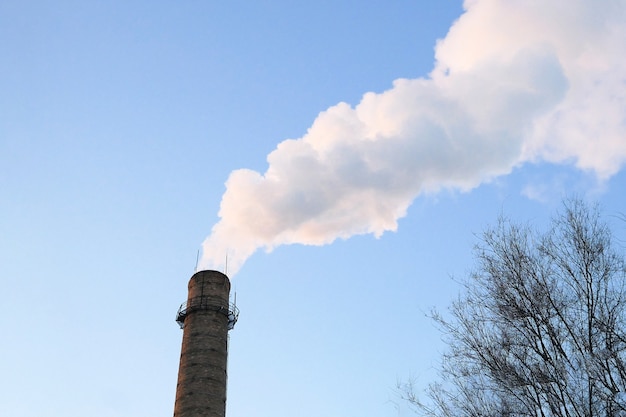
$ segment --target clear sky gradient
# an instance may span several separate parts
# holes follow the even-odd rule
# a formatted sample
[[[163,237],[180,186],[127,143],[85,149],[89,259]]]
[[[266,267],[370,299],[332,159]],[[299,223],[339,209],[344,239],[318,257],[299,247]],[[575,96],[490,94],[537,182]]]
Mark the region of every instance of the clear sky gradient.
[[[626,179],[626,78],[624,17],[625,1],[513,1],[477,0],[459,1],[226,1],[19,1],[0,1],[0,416],[147,417],[172,416],[182,333],[174,320],[201,249],[250,247],[231,282],[242,316],[230,335],[228,417],[391,417],[412,415],[395,391],[397,382],[413,379],[419,389],[432,381],[442,345],[440,335],[425,315],[433,307],[444,310],[461,289],[458,283],[473,267],[472,248],[480,232],[501,214],[542,227],[567,195],[600,202],[623,247]],[[205,243],[216,224],[237,237],[227,242]],[[323,233],[310,225],[330,225]],[[342,223],[335,202],[342,203]],[[315,197],[323,191],[325,204]]]

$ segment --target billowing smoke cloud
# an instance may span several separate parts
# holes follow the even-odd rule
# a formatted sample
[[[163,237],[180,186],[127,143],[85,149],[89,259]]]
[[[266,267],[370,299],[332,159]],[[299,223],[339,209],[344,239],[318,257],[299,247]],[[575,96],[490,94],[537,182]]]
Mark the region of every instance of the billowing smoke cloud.
[[[243,169],[230,173],[219,212],[220,219],[203,245],[202,268],[222,269],[228,253],[228,271],[232,276],[259,247],[269,250],[284,244],[322,245],[358,234],[375,234],[396,230],[398,221],[418,194],[446,189],[469,190],[528,161],[567,162],[604,180],[619,171],[626,158],[626,27],[626,0],[465,0],[465,12],[454,24],[445,38],[437,43],[434,69],[427,78],[395,80],[391,89],[382,93],[366,93],[355,107],[342,102],[320,113],[303,138],[282,141],[267,158],[269,166],[265,174]]]

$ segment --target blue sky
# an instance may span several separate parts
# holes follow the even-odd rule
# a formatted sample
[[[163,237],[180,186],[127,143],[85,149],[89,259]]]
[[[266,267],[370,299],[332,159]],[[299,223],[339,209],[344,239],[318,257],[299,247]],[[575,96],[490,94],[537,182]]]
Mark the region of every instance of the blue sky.
[[[623,245],[625,227],[615,216],[624,212],[626,70],[618,53],[624,47],[623,2],[548,2],[466,1],[467,14],[461,1],[326,1],[302,4],[280,1],[244,3],[199,1],[7,1],[0,3],[0,330],[0,414],[14,417],[65,416],[168,416],[172,414],[182,333],[174,320],[204,241],[206,265],[219,264],[223,247],[235,254],[240,246],[253,248],[235,262],[240,267],[231,280],[242,316],[230,336],[228,416],[411,416],[394,391],[397,382],[413,377],[420,388],[432,380],[442,343],[438,332],[424,315],[433,307],[444,309],[460,290],[457,282],[473,268],[472,249],[480,232],[501,214],[542,227],[567,194],[601,202]],[[238,238],[206,245],[217,223]],[[309,147],[317,151],[316,169],[307,169]],[[261,181],[236,182],[241,168]],[[377,143],[374,154],[360,144]],[[345,204],[340,220],[335,202]],[[315,197],[324,192],[325,206]]]

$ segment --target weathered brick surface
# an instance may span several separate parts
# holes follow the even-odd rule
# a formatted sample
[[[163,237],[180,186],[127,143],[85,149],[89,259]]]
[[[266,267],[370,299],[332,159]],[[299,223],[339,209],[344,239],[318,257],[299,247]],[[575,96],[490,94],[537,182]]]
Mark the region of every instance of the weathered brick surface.
[[[216,271],[202,271],[195,274],[190,280],[187,307],[188,314],[185,318],[174,413],[174,417],[225,417],[227,366],[228,318],[224,312],[228,312],[230,283],[226,275]]]

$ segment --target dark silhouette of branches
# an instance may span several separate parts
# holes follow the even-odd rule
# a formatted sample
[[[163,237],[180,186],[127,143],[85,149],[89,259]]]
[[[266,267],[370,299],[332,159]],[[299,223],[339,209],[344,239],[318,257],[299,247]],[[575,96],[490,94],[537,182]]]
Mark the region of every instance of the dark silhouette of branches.
[[[439,382],[431,384],[426,393],[427,401],[422,401],[410,390],[406,391],[407,398],[423,415],[443,417],[557,416],[561,417],[626,416],[626,297],[624,259],[612,249],[612,233],[601,218],[597,207],[590,207],[578,199],[564,203],[564,209],[554,217],[548,231],[543,234],[501,218],[494,228],[486,230],[476,248],[477,268],[464,283],[464,293],[450,306],[450,319],[434,311],[433,318],[444,333],[448,349],[442,358]]]

